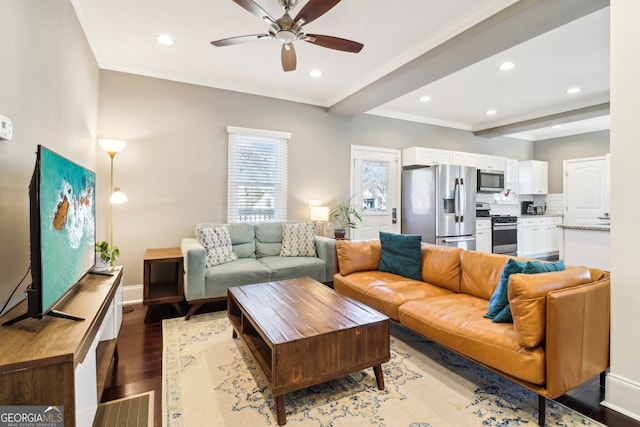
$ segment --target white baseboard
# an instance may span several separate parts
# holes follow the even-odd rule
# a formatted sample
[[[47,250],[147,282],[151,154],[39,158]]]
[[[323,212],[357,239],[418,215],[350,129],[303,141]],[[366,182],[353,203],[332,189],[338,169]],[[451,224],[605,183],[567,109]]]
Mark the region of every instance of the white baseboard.
[[[634,419],[640,421],[640,384],[634,382],[609,372],[606,379],[605,400],[601,402],[601,405]]]
[[[123,286],[123,303],[124,305],[137,303],[141,303],[143,300],[143,284],[135,285]]]

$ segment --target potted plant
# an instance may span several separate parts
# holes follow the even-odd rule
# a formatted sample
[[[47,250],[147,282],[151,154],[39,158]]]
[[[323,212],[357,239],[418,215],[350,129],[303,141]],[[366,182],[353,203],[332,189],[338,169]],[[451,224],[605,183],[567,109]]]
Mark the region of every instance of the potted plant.
[[[98,254],[99,263],[97,259],[95,270],[98,271],[110,270],[113,266],[117,258],[120,254],[119,248],[116,246],[110,246],[107,241],[102,241],[95,244],[97,254]]]
[[[356,207],[351,204],[351,199],[348,201],[344,201],[338,202],[336,206],[331,210],[329,216],[331,221],[336,223],[337,225],[334,229],[334,236],[338,239],[344,238],[346,234],[347,228],[354,229],[358,227],[356,221],[362,222],[362,218],[360,213]]]

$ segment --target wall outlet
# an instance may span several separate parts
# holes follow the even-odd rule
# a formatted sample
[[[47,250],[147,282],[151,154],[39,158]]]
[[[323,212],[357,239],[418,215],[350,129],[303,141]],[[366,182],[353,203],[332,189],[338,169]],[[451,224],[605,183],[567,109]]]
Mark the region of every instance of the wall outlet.
[[[11,141],[13,132],[12,123],[10,119],[2,115],[0,115],[0,140],[6,140]]]

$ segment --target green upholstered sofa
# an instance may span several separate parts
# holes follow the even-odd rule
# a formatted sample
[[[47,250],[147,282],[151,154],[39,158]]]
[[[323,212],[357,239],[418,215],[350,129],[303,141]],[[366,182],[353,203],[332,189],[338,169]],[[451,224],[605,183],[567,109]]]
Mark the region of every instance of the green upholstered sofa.
[[[200,227],[226,227],[230,234],[233,251],[237,256],[237,260],[207,268],[205,250],[196,237],[182,238],[181,248],[184,259],[184,287],[185,297],[190,306],[184,320],[188,320],[204,303],[226,299],[228,287],[302,277],[309,277],[320,282],[330,282],[333,278],[336,240],[315,235],[316,257],[281,256],[283,222],[269,222],[267,223],[243,223],[223,224],[203,223],[196,225],[196,231]]]

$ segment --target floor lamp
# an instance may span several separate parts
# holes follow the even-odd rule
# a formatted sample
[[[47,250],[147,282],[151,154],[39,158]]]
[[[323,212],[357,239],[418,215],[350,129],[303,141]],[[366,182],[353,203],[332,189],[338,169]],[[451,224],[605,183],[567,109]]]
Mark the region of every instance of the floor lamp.
[[[99,139],[99,146],[110,155],[110,190],[111,194],[110,198],[109,213],[110,246],[113,246],[113,204],[119,204],[127,202],[127,196],[121,191],[119,187],[114,187],[113,180],[113,164],[115,155],[124,149],[127,141],[110,139]]]

